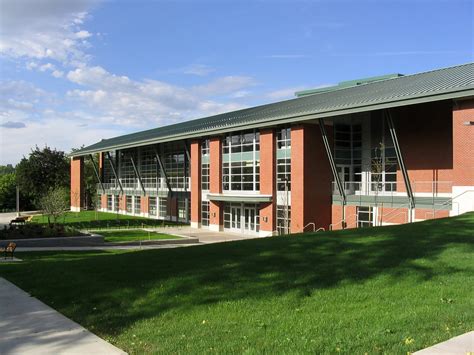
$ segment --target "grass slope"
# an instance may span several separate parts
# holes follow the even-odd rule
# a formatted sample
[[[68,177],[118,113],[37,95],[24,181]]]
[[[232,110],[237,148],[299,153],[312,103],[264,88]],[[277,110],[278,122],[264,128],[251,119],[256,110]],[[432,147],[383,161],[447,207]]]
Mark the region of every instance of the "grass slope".
[[[68,225],[78,229],[111,228],[130,227],[151,226],[176,225],[180,223],[152,219],[136,216],[130,216],[107,212],[85,211],[79,212],[66,212],[58,219],[57,223]],[[32,222],[43,224],[48,223],[47,216],[44,215],[33,216]]]
[[[175,249],[128,252],[69,252],[22,254],[23,264],[0,264],[0,274],[69,317],[130,353],[198,353],[207,352],[230,353],[289,353],[402,354],[429,346],[474,328],[474,266],[472,254],[474,250],[474,213],[451,218],[405,225],[236,242]]]
[[[145,240],[157,240],[176,239],[180,239],[180,237],[168,234],[152,232],[147,231],[139,229],[133,230],[124,230],[102,231],[97,231],[97,233],[103,236],[106,242],[123,242]]]

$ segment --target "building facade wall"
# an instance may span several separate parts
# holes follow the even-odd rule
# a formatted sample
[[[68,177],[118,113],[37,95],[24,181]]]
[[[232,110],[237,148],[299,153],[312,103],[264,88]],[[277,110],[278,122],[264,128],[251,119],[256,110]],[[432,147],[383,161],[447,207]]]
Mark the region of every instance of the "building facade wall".
[[[260,207],[260,234],[268,235],[272,235],[276,229],[276,178],[275,173],[276,155],[275,157],[276,148],[275,133],[273,129],[269,129],[260,131],[260,194],[272,196],[272,202],[266,203],[262,203]]]
[[[84,157],[73,157],[70,162],[70,172],[71,186],[70,190],[71,208],[72,211],[80,211],[83,206],[84,198]]]
[[[413,193],[451,193],[453,178],[453,139],[452,116],[452,104],[450,100],[425,104],[403,107],[393,111],[393,118],[399,142],[412,187]],[[397,191],[406,192],[402,171],[398,168],[397,175]]]
[[[196,228],[200,227],[201,217],[201,200],[202,196],[201,189],[201,146],[198,140],[191,142],[191,161],[190,165],[191,187],[191,226]]]
[[[222,194],[222,143],[220,137],[214,137],[210,139],[210,194]],[[223,203],[216,201],[210,201],[209,211],[210,213],[210,223],[209,228],[215,231],[219,231],[223,229]]]
[[[149,200],[149,196],[141,196],[140,201],[141,207],[140,205],[140,210],[142,215],[148,215],[149,211],[150,202]]]
[[[458,101],[454,103],[453,112],[453,159],[454,163],[453,180],[453,209],[451,214],[455,215],[470,211],[474,211],[474,100],[468,100]]]
[[[332,191],[331,186],[333,178],[325,149],[323,143],[320,128],[316,125],[305,124],[292,127],[291,134],[291,142],[292,146],[291,155],[291,183],[292,187],[291,196],[291,232],[296,234],[307,230],[305,228],[312,228],[307,224],[314,223],[315,228],[323,228],[328,229],[331,222]]]

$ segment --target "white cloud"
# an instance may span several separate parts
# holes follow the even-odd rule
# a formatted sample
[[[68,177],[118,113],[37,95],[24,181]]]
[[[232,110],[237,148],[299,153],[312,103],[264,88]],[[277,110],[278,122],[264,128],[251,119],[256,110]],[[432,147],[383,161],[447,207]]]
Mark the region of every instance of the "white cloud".
[[[60,78],[64,76],[64,72],[63,71],[55,70],[52,73],[52,75],[56,78]]]
[[[2,0],[0,35],[0,53],[5,56],[16,58],[27,58],[39,60],[55,60],[63,64],[69,64],[86,61],[88,57],[81,48],[86,38],[90,37],[90,33],[79,28],[87,15],[87,12],[98,0],[75,0],[71,1],[53,0],[32,1],[28,0]],[[29,70],[35,65],[28,65]]]
[[[184,74],[188,74],[200,76],[205,76],[215,71],[215,69],[207,65],[201,64],[193,64],[189,66],[182,69]]]
[[[78,68],[67,73],[66,77],[72,82],[84,87],[84,89],[76,89],[67,91],[67,97],[76,102],[85,104],[97,114],[100,119],[111,123],[141,127],[154,124],[161,125],[172,123],[182,120],[215,114],[241,108],[241,104],[231,102],[221,103],[209,98],[219,95],[229,95],[237,98],[244,88],[255,85],[254,78],[238,76],[230,76],[216,79],[206,84],[188,88],[172,85],[161,81],[145,79],[140,81],[113,74],[99,66]]]

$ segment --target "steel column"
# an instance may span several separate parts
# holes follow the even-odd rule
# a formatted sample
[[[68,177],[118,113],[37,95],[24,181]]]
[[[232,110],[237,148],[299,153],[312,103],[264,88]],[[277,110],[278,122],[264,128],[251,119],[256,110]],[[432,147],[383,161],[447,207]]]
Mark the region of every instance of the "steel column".
[[[335,180],[341,197],[342,207],[342,228],[345,228],[346,224],[345,217],[345,212],[346,198],[344,188],[340,179],[332,153],[327,136],[326,128],[325,127],[323,118],[318,119],[323,141],[329,161],[333,175],[334,179]]]
[[[102,180],[100,178],[99,171],[98,173],[98,168],[97,168],[92,154],[89,154],[89,156],[91,160],[96,177],[101,187],[103,194],[105,194],[105,188],[104,188]]]
[[[141,178],[141,175],[140,175],[135,163],[132,155],[130,155],[130,160],[136,176],[139,182],[141,188],[144,195],[146,195],[146,191]]]
[[[412,223],[412,209],[415,208],[415,203],[412,189],[408,174],[403,158],[395,128],[391,114],[388,109],[384,111],[387,124],[388,124],[389,129],[394,146],[397,159],[400,165],[400,169],[402,170],[404,181],[409,199],[409,219]]]
[[[117,172],[114,164],[111,157],[110,152],[105,153],[107,154],[108,160],[111,166],[112,170],[113,173],[119,186],[122,196],[124,192],[123,189],[121,182],[117,174]]]
[[[156,159],[159,165],[160,169],[163,174],[165,178],[165,181],[167,185],[167,187],[170,193],[172,192],[171,184],[170,183],[163,164],[157,149],[155,147],[154,151],[155,155],[155,159]]]
[[[191,160],[190,151],[189,153],[188,145],[186,140],[184,140],[185,155],[184,164],[184,173],[185,179],[184,183],[185,199],[185,219],[186,223],[189,223],[189,200],[187,192],[187,180],[188,176],[187,172],[189,164]]]

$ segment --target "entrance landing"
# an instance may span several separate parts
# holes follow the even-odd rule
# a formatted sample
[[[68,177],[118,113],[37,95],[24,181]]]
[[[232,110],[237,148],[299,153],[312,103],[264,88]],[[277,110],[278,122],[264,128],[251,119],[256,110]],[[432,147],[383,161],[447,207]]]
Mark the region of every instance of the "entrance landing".
[[[204,243],[206,244],[232,241],[243,240],[258,238],[263,238],[257,235],[249,235],[224,231],[220,232],[211,231],[207,229],[203,228],[179,227],[166,227],[164,228],[160,228],[152,229],[159,232],[181,236],[191,237],[195,237],[199,239],[199,243]]]

